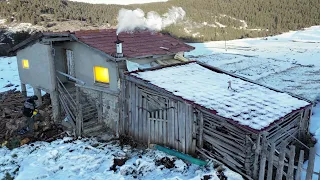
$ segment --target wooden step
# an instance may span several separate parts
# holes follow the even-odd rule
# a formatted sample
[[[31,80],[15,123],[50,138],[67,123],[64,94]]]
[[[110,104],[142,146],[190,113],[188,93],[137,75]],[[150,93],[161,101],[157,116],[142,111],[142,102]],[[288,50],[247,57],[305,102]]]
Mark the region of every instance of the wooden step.
[[[94,107],[89,107],[91,108],[88,107],[86,108],[82,108],[83,115],[93,112],[97,112],[97,109]]]
[[[93,132],[102,131],[103,131],[104,127],[101,123],[95,123],[91,125],[83,128],[83,133],[84,135],[88,135]]]
[[[87,120],[95,118],[97,118],[98,114],[97,112],[90,112],[92,113],[83,114],[83,119],[84,121]]]

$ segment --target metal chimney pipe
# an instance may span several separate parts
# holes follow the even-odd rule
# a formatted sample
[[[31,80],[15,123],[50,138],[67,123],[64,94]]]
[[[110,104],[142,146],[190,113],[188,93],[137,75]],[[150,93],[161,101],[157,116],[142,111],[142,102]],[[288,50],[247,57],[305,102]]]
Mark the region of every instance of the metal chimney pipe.
[[[116,57],[119,58],[123,57],[123,53],[122,46],[123,41],[120,40],[118,34],[117,35],[117,41],[115,41],[116,45]]]

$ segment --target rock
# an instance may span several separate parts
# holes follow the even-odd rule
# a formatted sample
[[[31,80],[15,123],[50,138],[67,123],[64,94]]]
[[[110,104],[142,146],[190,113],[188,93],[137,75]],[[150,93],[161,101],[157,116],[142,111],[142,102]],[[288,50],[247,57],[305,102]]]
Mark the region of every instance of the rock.
[[[26,144],[30,142],[30,139],[28,138],[24,138],[24,139],[20,141],[20,146],[24,146],[22,145]]]

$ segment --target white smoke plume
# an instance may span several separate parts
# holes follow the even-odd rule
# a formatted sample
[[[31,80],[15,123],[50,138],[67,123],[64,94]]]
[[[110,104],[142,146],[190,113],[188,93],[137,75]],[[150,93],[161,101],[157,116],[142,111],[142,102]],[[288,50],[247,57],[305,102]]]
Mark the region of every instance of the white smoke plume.
[[[136,30],[142,30],[159,31],[168,26],[172,24],[174,24],[181,20],[185,17],[186,13],[181,7],[173,7],[169,9],[169,11],[161,16],[156,12],[152,11],[148,12],[146,16],[144,12],[140,9],[133,10],[123,9],[120,10],[119,13],[117,20],[118,20],[118,24],[117,35],[121,32],[132,32]]]

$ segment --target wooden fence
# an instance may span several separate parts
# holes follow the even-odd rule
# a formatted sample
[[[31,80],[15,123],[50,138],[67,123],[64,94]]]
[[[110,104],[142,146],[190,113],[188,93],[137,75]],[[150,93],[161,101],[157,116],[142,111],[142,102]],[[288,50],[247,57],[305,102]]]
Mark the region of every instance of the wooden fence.
[[[294,145],[290,145],[287,149],[287,143],[283,141],[278,152],[276,148],[274,143],[268,143],[266,136],[264,136],[261,143],[261,147],[257,147],[258,149],[257,154],[260,158],[259,169],[259,173],[254,174],[254,179],[265,180],[263,179],[272,180],[270,179],[280,180],[284,179],[291,180],[298,180],[303,179],[310,180],[316,177],[320,180],[320,172],[314,172],[314,165],[316,152],[314,147],[311,147],[309,151],[309,159],[307,168],[303,168],[304,159],[305,153],[303,150],[296,154],[296,148]],[[302,174],[306,174],[306,176],[302,178]]]

